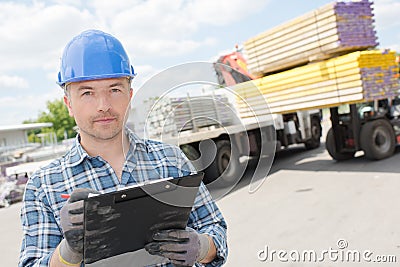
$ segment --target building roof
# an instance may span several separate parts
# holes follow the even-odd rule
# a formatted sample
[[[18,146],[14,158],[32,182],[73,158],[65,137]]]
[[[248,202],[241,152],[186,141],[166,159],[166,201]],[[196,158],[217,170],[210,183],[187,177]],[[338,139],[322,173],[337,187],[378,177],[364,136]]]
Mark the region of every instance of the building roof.
[[[26,130],[39,129],[47,127],[52,127],[53,125],[53,124],[49,122],[50,123],[33,123],[14,125],[7,125],[1,126],[0,124],[0,133],[3,132],[7,131]]]

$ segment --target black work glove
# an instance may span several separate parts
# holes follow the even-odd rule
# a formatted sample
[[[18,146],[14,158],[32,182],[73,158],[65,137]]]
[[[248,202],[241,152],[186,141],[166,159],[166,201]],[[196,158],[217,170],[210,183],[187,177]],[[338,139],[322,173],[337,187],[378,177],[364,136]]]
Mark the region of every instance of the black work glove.
[[[199,234],[193,229],[188,227],[184,230],[167,230],[156,232],[153,236],[153,242],[146,244],[145,248],[147,252],[153,255],[158,255],[164,257],[169,258],[172,263],[179,266],[193,266],[195,262],[199,262],[205,258],[210,248],[209,239],[206,234]]]
[[[60,215],[61,227],[64,234],[65,239],[63,239],[59,246],[59,252],[61,256],[65,260],[70,263],[78,263],[82,261],[83,253],[83,247],[84,227],[83,223],[84,217],[84,200],[87,199],[90,193],[98,194],[100,193],[92,189],[82,188],[76,188],[72,193],[68,201],[64,205],[61,210]]]

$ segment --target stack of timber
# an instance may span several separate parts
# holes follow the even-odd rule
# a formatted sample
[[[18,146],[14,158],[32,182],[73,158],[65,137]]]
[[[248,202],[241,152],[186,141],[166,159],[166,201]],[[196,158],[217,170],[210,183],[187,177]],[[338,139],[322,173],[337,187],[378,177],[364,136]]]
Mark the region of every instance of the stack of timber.
[[[396,62],[396,56],[394,51],[369,50],[353,52],[342,56],[310,64],[267,76],[248,82],[235,85],[234,90],[238,93],[237,102],[240,116],[244,118],[256,115],[265,115],[271,113],[288,113],[298,110],[315,109],[336,106],[342,104],[348,104],[392,97],[399,95],[399,81],[396,76],[398,72],[398,66]],[[265,104],[268,103],[269,110]]]
[[[373,16],[371,4],[368,0],[362,0],[357,2],[337,2],[331,3],[274,28],[267,31],[245,42],[244,46],[249,72],[256,76],[260,76],[302,65],[312,61],[326,59],[336,56],[359,50],[363,50],[376,47],[378,44],[375,30],[373,24]]]
[[[172,135],[173,136],[182,131],[191,130],[195,131],[199,128],[211,126],[227,126],[232,124],[233,120],[233,115],[231,106],[227,97],[218,95],[210,95],[206,96],[199,96],[183,98],[164,98],[156,100],[148,115],[146,130],[150,136],[158,136],[164,134]]]

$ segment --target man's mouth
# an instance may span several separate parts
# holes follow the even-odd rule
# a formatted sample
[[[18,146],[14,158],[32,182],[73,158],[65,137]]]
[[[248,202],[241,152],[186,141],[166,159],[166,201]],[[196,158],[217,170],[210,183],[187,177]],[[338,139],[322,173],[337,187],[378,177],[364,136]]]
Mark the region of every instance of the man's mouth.
[[[114,117],[102,117],[104,118],[99,118],[94,120],[95,123],[106,124],[110,123],[116,120],[116,118]]]

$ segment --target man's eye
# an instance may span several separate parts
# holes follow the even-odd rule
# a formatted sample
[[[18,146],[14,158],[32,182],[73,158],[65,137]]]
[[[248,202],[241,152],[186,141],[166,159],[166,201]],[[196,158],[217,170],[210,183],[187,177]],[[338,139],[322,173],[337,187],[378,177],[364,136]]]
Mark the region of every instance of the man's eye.
[[[113,88],[112,90],[111,88],[112,92],[120,92],[121,90],[117,88]]]
[[[90,91],[86,91],[82,93],[82,96],[87,96],[92,95],[92,92]]]

